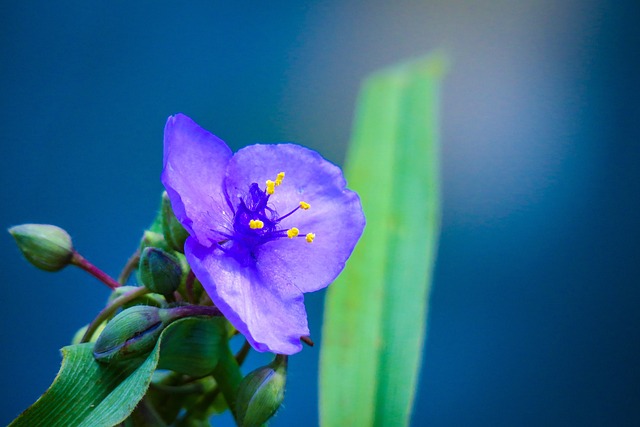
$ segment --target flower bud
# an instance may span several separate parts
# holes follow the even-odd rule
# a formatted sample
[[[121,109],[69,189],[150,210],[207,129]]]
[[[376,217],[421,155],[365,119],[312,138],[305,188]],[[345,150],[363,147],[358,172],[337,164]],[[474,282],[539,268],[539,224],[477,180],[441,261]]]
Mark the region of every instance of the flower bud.
[[[148,230],[145,230],[142,238],[140,244],[140,251],[144,250],[145,248],[150,247],[166,248],[167,246],[164,236],[160,233]]]
[[[147,247],[141,253],[138,270],[140,279],[143,285],[153,292],[165,295],[173,293],[179,287],[182,277],[182,270],[180,261],[168,253],[158,248]]]
[[[238,421],[238,424],[243,427],[260,426],[273,416],[284,399],[284,392],[286,383],[287,355],[276,355],[275,360],[268,365],[257,369],[248,374],[242,381],[239,387],[236,405]]]
[[[53,272],[58,271],[67,266],[70,262],[74,252],[72,242],[70,237],[66,231],[54,225],[42,224],[25,224],[12,227],[7,231],[14,237],[21,252],[30,263],[43,270]]]
[[[162,218],[162,227],[165,240],[172,249],[182,252],[184,251],[184,244],[186,239],[189,235],[188,233],[177,219],[173,211],[169,197],[165,191],[162,196],[161,212]]]
[[[167,323],[163,321],[160,311],[157,307],[145,306],[135,306],[124,310],[114,317],[107,325],[96,341],[94,348],[94,357],[98,362],[109,363],[123,361],[146,356],[154,347],[162,331]]]

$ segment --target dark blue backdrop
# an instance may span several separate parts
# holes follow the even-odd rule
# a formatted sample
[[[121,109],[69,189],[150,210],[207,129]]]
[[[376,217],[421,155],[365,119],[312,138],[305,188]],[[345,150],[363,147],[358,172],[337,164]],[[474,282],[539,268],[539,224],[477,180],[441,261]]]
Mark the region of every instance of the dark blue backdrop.
[[[638,2],[588,0],[467,2],[446,0],[426,2],[290,2],[286,6],[261,3],[116,1],[4,2],[0,16],[1,227],[27,222],[55,223],[69,230],[79,251],[112,274],[117,274],[159,204],[163,122],[172,112],[185,112],[237,148],[255,142],[297,141],[342,164],[359,82],[369,71],[444,46],[454,60],[443,93],[443,229],[429,319],[429,335],[413,421],[414,426],[640,425],[640,310],[639,201],[640,115]],[[0,238],[2,299],[0,424],[7,423],[45,391],[60,366],[59,348],[101,308],[109,292],[93,279],[71,269],[55,275],[37,271],[21,259],[8,233]],[[292,358],[286,405],[272,425],[317,425],[317,347]],[[307,296],[312,334],[319,342],[323,294]]]

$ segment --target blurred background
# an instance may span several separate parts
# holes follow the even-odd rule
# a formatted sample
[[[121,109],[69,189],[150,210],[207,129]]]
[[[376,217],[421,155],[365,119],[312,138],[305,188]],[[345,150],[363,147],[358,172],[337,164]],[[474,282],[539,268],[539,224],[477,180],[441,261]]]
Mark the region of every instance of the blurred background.
[[[428,337],[412,426],[566,426],[640,425],[640,286],[639,215],[640,197],[640,3],[633,1],[569,0],[565,1],[368,1],[281,2],[278,3],[110,1],[4,2],[0,16],[0,106],[2,133],[0,164],[0,229],[25,222],[54,223],[68,230],[80,252],[112,275],[118,274],[159,205],[163,126],[168,115],[182,111],[228,142],[234,150],[255,142],[295,141],[315,149],[336,164],[343,164],[359,83],[370,71],[444,47],[453,61],[442,95],[443,225],[429,316]],[[54,275],[38,271],[23,260],[8,233],[0,237],[2,297],[0,301],[1,371],[0,424],[7,424],[46,390],[60,367],[59,349],[103,307],[109,289],[73,268]],[[317,425],[317,345],[292,358],[286,401],[272,426]],[[321,346],[322,291],[306,297],[313,339]],[[265,360],[254,356],[249,365]]]

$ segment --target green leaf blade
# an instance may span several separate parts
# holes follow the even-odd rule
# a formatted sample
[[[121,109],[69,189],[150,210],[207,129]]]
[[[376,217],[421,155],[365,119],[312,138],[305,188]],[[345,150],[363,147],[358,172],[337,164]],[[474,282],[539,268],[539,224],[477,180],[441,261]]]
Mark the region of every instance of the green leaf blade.
[[[92,352],[94,343],[86,343],[62,348],[63,360],[61,369],[52,385],[38,401],[19,416],[10,426],[15,427],[30,426],[55,427],[72,426],[111,426],[124,420],[134,408],[149,384],[143,380],[146,376],[150,376],[157,361],[157,354],[151,356],[141,365],[134,370],[104,366],[95,361]]]
[[[179,319],[168,326],[163,332],[153,350],[142,363],[136,365],[126,364],[100,364],[94,359],[93,352],[94,342],[69,346],[62,348],[63,358],[61,369],[49,389],[30,407],[11,423],[9,427],[110,427],[122,422],[132,413],[147,391],[154,372],[158,366],[165,337],[170,341],[175,341],[176,337],[182,340],[194,354],[183,356],[169,349],[164,350],[167,366],[173,368],[183,368],[191,363],[188,369],[199,374],[214,369],[222,346],[219,341],[203,343],[205,337],[218,336],[226,331],[217,319],[199,317]],[[211,357],[211,362],[202,360]]]
[[[325,426],[408,425],[420,365],[426,322],[430,277],[434,259],[439,225],[438,141],[438,94],[444,59],[438,55],[427,59],[397,66],[374,75],[365,82],[358,105],[355,128],[346,168],[349,186],[360,194],[367,222],[364,234],[342,275],[329,289],[326,300],[320,378],[320,405],[321,423]]]

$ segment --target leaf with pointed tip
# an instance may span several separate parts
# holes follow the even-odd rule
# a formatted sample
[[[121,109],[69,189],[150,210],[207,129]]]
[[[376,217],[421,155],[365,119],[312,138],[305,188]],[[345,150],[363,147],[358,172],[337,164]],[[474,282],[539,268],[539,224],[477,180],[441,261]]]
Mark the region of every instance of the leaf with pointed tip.
[[[94,342],[69,346],[62,348],[63,360],[61,369],[53,383],[44,395],[10,424],[10,427],[66,427],[70,426],[91,427],[110,427],[123,421],[131,414],[146,393],[154,373],[164,352],[166,358],[165,365],[174,369],[196,370],[200,375],[206,370],[214,370],[219,350],[226,348],[220,339],[212,344],[206,342],[205,335],[210,337],[223,336],[226,332],[224,325],[219,319],[198,317],[181,319],[170,324],[161,335],[154,349],[141,364],[101,364],[95,361],[93,354]],[[188,356],[181,356],[178,351],[164,347],[166,337],[168,344],[178,338],[185,340],[187,350],[192,354]],[[213,358],[213,362],[202,360],[208,357]],[[186,367],[190,360],[195,365]],[[177,343],[170,346],[175,348]]]
[[[327,295],[321,354],[320,393],[320,417],[322,426],[402,426],[408,424],[420,367],[431,277],[439,230],[438,104],[440,84],[446,60],[439,54],[420,60],[398,65],[374,74],[364,82],[359,100],[354,131],[345,169],[349,187],[359,193],[367,221],[364,234],[341,275],[329,289]]]

